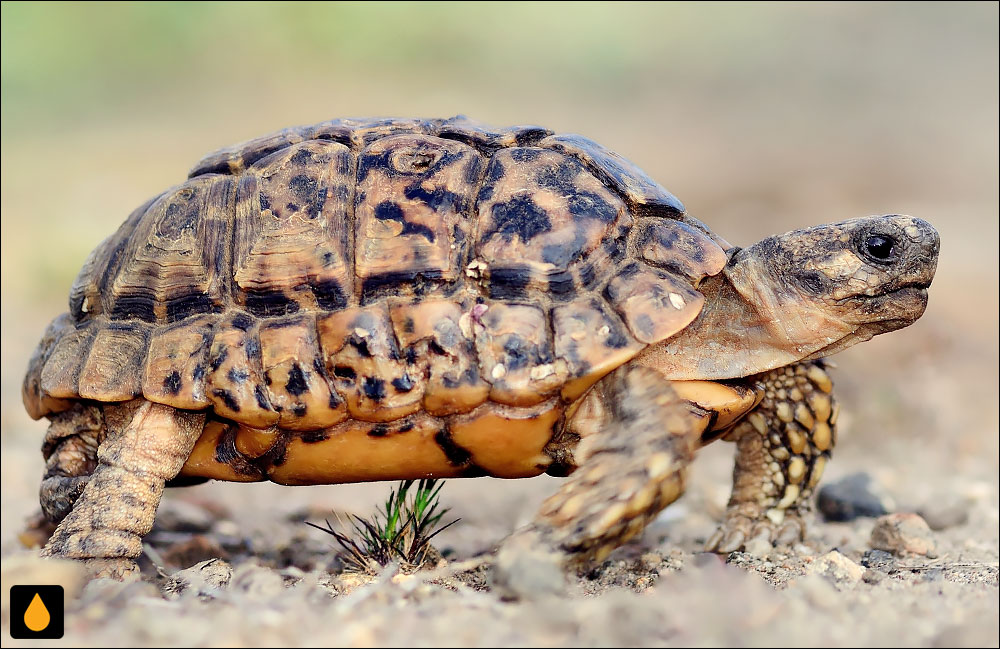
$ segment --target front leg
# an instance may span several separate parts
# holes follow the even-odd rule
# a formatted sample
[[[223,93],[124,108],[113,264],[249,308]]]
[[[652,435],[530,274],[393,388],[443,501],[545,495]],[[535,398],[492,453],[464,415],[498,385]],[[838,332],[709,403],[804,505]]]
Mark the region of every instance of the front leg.
[[[732,493],[723,523],[706,544],[707,551],[727,553],[750,547],[750,540],[757,539],[776,546],[789,546],[805,537],[805,519],[812,510],[812,494],[821,477],[835,442],[835,426],[839,409],[832,395],[832,383],[821,360],[804,362],[772,371],[759,377],[765,387],[765,396],[760,405],[727,434],[726,439],[738,443]]]
[[[494,574],[494,584],[511,595],[537,594],[540,586],[554,592],[562,589],[566,570],[585,568],[590,562],[603,560],[613,549],[639,534],[658,512],[682,495],[686,467],[693,458],[705,422],[692,414],[687,403],[677,397],[667,380],[649,368],[625,366],[595,386],[588,429],[575,452],[576,468],[558,492],[544,502],[533,522],[512,534],[501,545]]]

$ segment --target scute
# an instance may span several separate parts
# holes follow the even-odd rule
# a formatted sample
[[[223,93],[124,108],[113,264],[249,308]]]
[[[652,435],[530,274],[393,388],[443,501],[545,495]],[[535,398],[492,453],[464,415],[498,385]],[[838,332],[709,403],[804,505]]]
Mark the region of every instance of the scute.
[[[473,324],[477,348],[484,377],[491,384],[490,399],[499,403],[518,406],[530,406],[542,402],[559,389],[565,381],[567,374],[566,362],[555,357],[546,313],[539,307],[495,302],[486,304],[487,308],[479,312]]]
[[[526,125],[501,128],[491,126],[472,120],[460,115],[446,120],[440,120],[431,128],[431,132],[439,137],[458,140],[470,145],[480,150],[491,152],[498,149],[516,146],[533,146],[546,137],[552,134],[552,131],[538,126]]]
[[[416,282],[425,281],[455,282],[462,278],[462,263],[465,258],[472,222],[470,215],[483,163],[481,155],[474,149],[460,142],[427,136],[403,135],[379,139],[360,153],[358,175],[358,199],[355,210],[355,270],[358,294],[367,302]]]
[[[220,311],[224,308],[225,254],[231,236],[234,183],[231,178],[220,176],[204,176],[190,181],[164,194],[151,204],[135,225],[124,246],[113,280],[106,283],[103,290],[104,310],[114,322],[136,319],[151,323],[176,322],[191,315]]]
[[[639,256],[650,264],[673,272],[688,279],[696,286],[704,277],[719,274],[727,262],[727,256],[722,247],[698,228],[681,221],[662,219],[656,219],[643,222],[638,238]]]
[[[258,160],[270,154],[307,139],[309,132],[308,127],[292,127],[283,130],[228,147],[223,148],[208,155],[196,164],[189,174],[191,178],[205,174],[238,174],[242,172]]]
[[[700,312],[704,301],[704,296],[692,288],[689,282],[672,274],[644,266],[634,261],[609,282],[605,292],[609,300],[616,308],[637,340],[648,345],[662,341],[677,333],[693,321]]]
[[[143,362],[146,356],[150,326],[142,322],[111,323],[98,330],[79,376],[79,397],[108,402],[129,400],[141,393]]]
[[[563,360],[567,366],[569,379],[562,389],[562,395],[568,401],[575,400],[601,378],[639,353],[645,346],[632,336],[622,322],[604,301],[593,297],[585,297],[557,307],[553,310],[554,345],[556,357]]]
[[[411,134],[426,134],[431,133],[434,120],[428,120],[404,118],[348,118],[326,121],[311,128],[310,137],[317,139],[329,139],[340,142],[356,150],[360,149],[377,140],[398,135]]]
[[[79,375],[83,364],[87,358],[91,343],[98,329],[97,322],[90,322],[77,327],[63,327],[59,338],[55,343],[40,373],[39,388],[41,398],[74,399],[79,397]]]
[[[618,191],[640,215],[665,216],[675,218],[680,217],[685,211],[683,204],[668,191],[657,183],[631,162],[620,155],[583,136],[572,134],[550,136],[540,142],[538,146],[550,148],[563,152],[582,161],[595,173]]]
[[[25,378],[22,387],[22,399],[28,413],[33,419],[37,419],[47,414],[64,411],[72,407],[72,401],[54,398],[42,390],[42,372],[52,354],[57,342],[74,330],[72,319],[69,313],[64,313],[53,320],[48,326],[40,342],[30,358]]]
[[[409,362],[414,366],[414,374],[427,377],[422,409],[431,414],[438,416],[467,412],[486,401],[491,387],[482,377],[475,348],[472,313],[481,314],[483,305],[472,306],[464,311],[462,306],[450,300],[428,300],[412,303],[399,300],[390,306],[390,315],[396,334]]]
[[[234,298],[238,304],[257,316],[280,316],[307,310],[344,308],[351,298],[353,287],[349,216],[354,198],[354,163],[348,148],[336,142],[308,141],[290,146],[258,161],[240,177],[236,198],[233,255]]]
[[[215,412],[225,417],[259,428],[271,426],[278,422],[279,414],[271,405],[264,382],[258,324],[254,319],[244,314],[236,313],[225,318],[215,327],[213,340],[209,350],[208,398],[212,402]]]
[[[424,388],[423,377],[412,371],[399,349],[386,306],[378,306],[352,308],[326,315],[318,319],[317,324],[325,369],[340,394],[344,396],[351,418],[363,421],[381,422],[395,420],[420,410]]]
[[[578,161],[557,152],[536,148],[512,148],[498,151],[489,163],[478,201],[479,226],[474,255],[491,296],[498,299],[519,298],[532,289],[565,298],[573,295],[579,287],[592,283],[595,268],[611,269],[610,253],[601,245],[605,240],[614,239],[631,226],[631,219],[622,200],[609,190]],[[577,263],[586,257],[590,276]]]
[[[186,321],[160,328],[152,335],[146,359],[142,393],[147,400],[179,408],[196,410],[205,408],[211,404],[206,392],[206,375],[209,367],[208,354],[213,336],[213,329],[220,316],[208,315],[194,317]]]
[[[84,322],[106,312],[106,299],[105,294],[109,281],[113,280],[120,264],[122,255],[139,221],[144,217],[150,206],[161,197],[157,196],[151,199],[135,210],[130,215],[114,234],[108,237],[89,255],[71,288],[69,299],[69,311],[75,322]]]
[[[332,426],[347,418],[347,409],[344,402],[330,386],[318,340],[315,316],[309,314],[267,321],[260,326],[259,333],[262,352],[262,369],[271,407],[279,412],[279,427],[294,430],[314,430]]]

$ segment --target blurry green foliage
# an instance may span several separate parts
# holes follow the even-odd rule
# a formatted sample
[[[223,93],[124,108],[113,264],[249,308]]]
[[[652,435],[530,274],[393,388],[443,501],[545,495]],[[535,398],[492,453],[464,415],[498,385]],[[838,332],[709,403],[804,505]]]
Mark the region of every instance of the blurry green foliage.
[[[338,75],[419,80],[426,84],[455,83],[483,87],[517,76],[528,82],[560,84],[564,92],[587,93],[595,83],[605,93],[653,85],[680,84],[679,91],[694,85],[718,96],[765,91],[772,86],[809,85],[819,76],[828,95],[855,92],[893,77],[897,91],[906,91],[918,76],[938,77],[936,68],[964,61],[951,72],[959,78],[982,71],[965,67],[997,28],[996,6],[956,12],[954,4],[706,3],[257,3],[63,3],[4,3],[2,26],[2,89],[5,112],[29,111],[50,114],[96,107],[101,97],[127,87],[130,92],[163,92],[165,83],[181,88],[231,79],[262,79],[272,75],[316,75],[316,83],[338,83]],[[920,65],[913,65],[913,53],[920,54]]]

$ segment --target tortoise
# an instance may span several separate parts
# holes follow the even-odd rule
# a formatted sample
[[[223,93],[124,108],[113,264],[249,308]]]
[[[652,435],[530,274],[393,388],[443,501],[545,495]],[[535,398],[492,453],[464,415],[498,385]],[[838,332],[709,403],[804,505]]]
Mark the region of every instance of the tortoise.
[[[493,128],[461,116],[449,119],[341,119],[285,130],[207,155],[184,181],[142,205],[89,256],[70,291],[68,312],[53,319],[31,359],[22,390],[27,413],[51,420],[43,446],[46,468],[39,495],[44,515],[58,525],[41,554],[85,560],[95,575],[129,578],[165,487],[213,479],[303,485],[414,478],[568,476],[531,522],[501,544],[497,583],[512,583],[534,556],[564,571],[605,557],[682,494],[686,468],[698,448],[718,438],[737,443],[733,491],[723,523],[707,543],[712,552],[734,552],[758,536],[773,544],[790,544],[804,536],[804,515],[834,445],[838,408],[823,358],[873,336],[908,326],[923,313],[937,261],[940,237],[926,221],[902,215],[864,217],[772,236],[748,248],[732,246],[686,212],[681,202],[632,163],[587,138],[530,126]]]

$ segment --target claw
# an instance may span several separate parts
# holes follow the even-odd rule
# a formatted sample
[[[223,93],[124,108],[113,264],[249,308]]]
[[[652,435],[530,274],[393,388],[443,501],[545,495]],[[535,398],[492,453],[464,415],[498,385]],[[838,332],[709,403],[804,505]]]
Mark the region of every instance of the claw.
[[[793,519],[788,521],[778,529],[774,536],[773,542],[775,546],[788,546],[792,545],[803,538],[804,530],[801,521]]]
[[[723,537],[723,529],[719,527],[706,542],[704,548],[705,552],[716,552],[719,545]]]
[[[743,546],[746,539],[746,534],[740,530],[730,530],[725,536],[717,551],[717,552],[726,554],[740,550]]]

